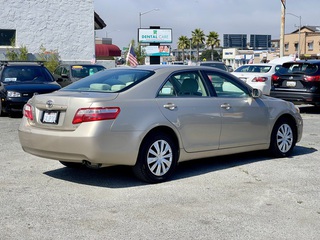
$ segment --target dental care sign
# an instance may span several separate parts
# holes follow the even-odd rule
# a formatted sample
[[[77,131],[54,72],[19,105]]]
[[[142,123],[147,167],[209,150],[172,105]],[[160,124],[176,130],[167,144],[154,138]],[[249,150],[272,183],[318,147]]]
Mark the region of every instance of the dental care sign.
[[[140,29],[142,28],[138,29],[138,41],[141,43],[172,43],[172,29]]]

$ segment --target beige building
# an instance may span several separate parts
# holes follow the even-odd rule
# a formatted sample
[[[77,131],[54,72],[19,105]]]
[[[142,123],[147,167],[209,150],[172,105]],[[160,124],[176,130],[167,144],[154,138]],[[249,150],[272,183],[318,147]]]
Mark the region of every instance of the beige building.
[[[299,34],[299,29],[289,34],[285,34],[284,39],[284,55],[287,56],[296,54],[301,56],[300,57],[301,59],[310,58],[319,58],[320,56],[320,26],[302,26]],[[301,53],[299,55],[299,49]],[[299,46],[300,44],[300,50]]]

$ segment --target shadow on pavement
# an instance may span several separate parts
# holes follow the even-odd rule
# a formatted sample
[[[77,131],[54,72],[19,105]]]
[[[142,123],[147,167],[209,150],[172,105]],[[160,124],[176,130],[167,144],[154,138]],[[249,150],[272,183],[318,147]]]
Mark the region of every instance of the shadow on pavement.
[[[111,188],[125,188],[149,185],[137,179],[132,172],[131,167],[125,166],[113,166],[100,169],[90,169],[86,167],[75,169],[64,167],[50,171],[43,173],[51,177],[80,184]],[[212,172],[261,161],[274,160],[264,151],[258,151],[256,152],[251,152],[247,153],[201,159],[194,160],[180,163],[177,168],[171,181],[192,177]],[[292,159],[295,156],[310,154],[316,151],[316,149],[296,146],[293,152]]]

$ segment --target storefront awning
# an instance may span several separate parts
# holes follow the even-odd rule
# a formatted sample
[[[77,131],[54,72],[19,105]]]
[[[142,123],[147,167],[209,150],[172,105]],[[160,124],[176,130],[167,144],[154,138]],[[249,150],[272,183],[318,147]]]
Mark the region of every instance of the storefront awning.
[[[100,57],[117,56],[121,56],[121,51],[118,46],[111,44],[95,44],[95,53],[96,57]]]

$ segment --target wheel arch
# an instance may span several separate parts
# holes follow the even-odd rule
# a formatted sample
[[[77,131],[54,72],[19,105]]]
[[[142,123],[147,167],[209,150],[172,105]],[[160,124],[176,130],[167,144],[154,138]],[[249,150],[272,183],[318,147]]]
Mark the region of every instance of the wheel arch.
[[[149,131],[144,137],[139,147],[139,153],[141,149],[141,148],[146,140],[147,140],[149,136],[158,133],[162,133],[167,135],[171,137],[172,140],[177,148],[178,152],[177,151],[178,157],[179,160],[180,150],[180,145],[178,137],[175,131],[171,128],[167,126],[157,126]]]
[[[295,119],[292,115],[287,113],[288,114],[284,114],[280,116],[279,117],[274,123],[273,127],[272,128],[272,132],[274,128],[278,122],[282,121],[287,120],[292,124],[294,133],[294,142],[297,142],[298,132],[298,127],[297,123]],[[271,137],[272,133],[270,136],[271,139],[272,135]]]

